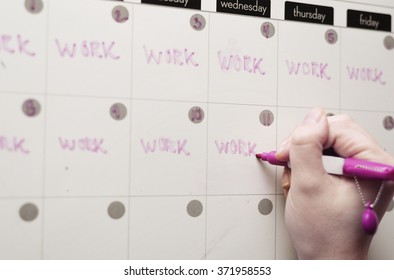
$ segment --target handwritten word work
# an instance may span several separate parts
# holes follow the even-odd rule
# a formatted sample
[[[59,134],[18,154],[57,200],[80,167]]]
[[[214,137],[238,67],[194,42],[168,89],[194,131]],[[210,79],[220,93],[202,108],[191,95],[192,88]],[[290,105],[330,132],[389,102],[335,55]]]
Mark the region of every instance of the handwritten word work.
[[[364,81],[368,82],[377,83],[381,85],[385,85],[387,81],[383,80],[383,71],[377,68],[365,67],[359,68],[361,67],[356,67],[346,66],[348,77],[350,80],[357,81]]]
[[[25,144],[26,140],[26,139],[19,137],[9,137],[1,135],[0,136],[0,152],[3,151],[14,153],[24,154],[25,155],[30,154],[30,150],[26,148]]]
[[[313,61],[309,62],[297,62],[286,60],[289,75],[299,75],[310,76],[327,80],[331,80],[331,76],[327,73],[328,63],[317,62]]]
[[[232,54],[226,55],[223,54],[222,51],[218,51],[219,64],[222,71],[227,71],[232,70],[237,72],[244,71],[250,73],[264,75],[266,74],[265,70],[262,68],[263,58],[258,58],[247,55]]]
[[[181,66],[191,66],[198,67],[199,63],[195,60],[194,55],[195,57],[195,51],[191,51],[186,48],[180,49],[174,48],[163,50],[148,49],[145,45],[144,47],[146,58],[147,64],[155,63],[156,65],[165,64],[171,64]]]
[[[257,146],[257,144],[252,142],[240,139],[233,139],[229,141],[221,141],[215,140],[216,147],[218,151],[219,154],[226,154],[239,155],[247,157],[255,156],[256,155],[256,151],[255,150]]]
[[[36,52],[34,50],[31,45],[31,40],[26,38],[22,35],[18,34],[17,35],[5,34],[0,34],[0,52],[3,52],[9,54],[16,54],[25,55],[31,57],[32,57],[36,56]]]
[[[190,152],[186,150],[186,146],[188,141],[187,139],[177,140],[163,137],[159,137],[161,138],[150,140],[140,139],[140,142],[143,149],[145,153],[146,154],[150,153],[163,152],[181,155],[188,156],[190,156]]]
[[[297,258],[285,229],[285,199],[278,180],[283,168],[257,160],[256,154],[275,150],[314,106],[324,108],[328,115],[346,113],[371,132],[381,147],[394,155],[394,40],[393,27],[394,5],[372,5],[373,0],[352,1],[311,1],[307,4],[289,1],[249,0],[128,0],[124,1],[38,0],[0,0],[0,234],[0,259],[231,259],[260,260]],[[394,258],[392,233],[378,240],[373,256]],[[372,9],[355,13],[355,27],[346,26],[349,9]],[[388,212],[385,230],[394,231],[394,214]],[[319,2],[335,7],[315,6]],[[390,19],[377,17],[380,11]]]
[[[70,152],[76,151],[89,152],[99,154],[97,153],[106,154],[109,152],[103,147],[104,142],[104,138],[91,138],[87,137],[75,139],[71,139],[60,137],[58,138],[59,142],[60,148],[65,151],[72,151]]]
[[[74,58],[78,55],[81,57],[88,57],[102,59],[110,59],[117,60],[121,57],[115,53],[113,49],[115,45],[115,42],[86,41],[86,40],[79,42],[63,42],[59,39],[55,39],[55,43],[58,51],[61,57],[67,57]]]

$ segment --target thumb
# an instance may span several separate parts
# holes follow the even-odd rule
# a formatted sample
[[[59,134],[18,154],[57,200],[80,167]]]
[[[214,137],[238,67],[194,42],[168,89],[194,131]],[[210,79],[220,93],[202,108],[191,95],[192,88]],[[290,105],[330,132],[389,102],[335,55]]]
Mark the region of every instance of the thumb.
[[[296,174],[299,179],[305,182],[304,180],[310,181],[313,177],[319,179],[326,174],[322,161],[322,153],[328,138],[329,132],[328,121],[326,115],[322,109],[316,108],[309,111],[302,124],[294,131],[291,139],[290,152],[290,159],[292,171]]]

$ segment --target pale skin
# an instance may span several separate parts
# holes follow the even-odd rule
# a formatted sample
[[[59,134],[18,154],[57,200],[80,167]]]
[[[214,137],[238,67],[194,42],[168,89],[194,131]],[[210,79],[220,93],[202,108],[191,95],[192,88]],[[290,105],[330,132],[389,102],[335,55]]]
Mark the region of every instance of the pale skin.
[[[347,115],[339,115],[327,117],[323,110],[317,108],[311,110],[300,125],[282,142],[276,154],[277,159],[284,161],[291,160],[292,170],[285,169],[282,176],[282,186],[290,185],[289,189],[285,190],[286,200],[285,219],[287,228],[298,256],[301,259],[367,259],[370,245],[373,236],[365,234],[361,226],[361,216],[364,209],[361,199],[353,178],[326,174],[321,159],[323,150],[332,147],[340,157],[352,157],[394,165],[394,158],[385,151],[371,135]],[[374,208],[381,220],[393,197],[394,191],[394,182],[389,181],[384,184],[383,194]],[[373,201],[377,194],[382,181],[370,180],[359,180],[365,199]]]

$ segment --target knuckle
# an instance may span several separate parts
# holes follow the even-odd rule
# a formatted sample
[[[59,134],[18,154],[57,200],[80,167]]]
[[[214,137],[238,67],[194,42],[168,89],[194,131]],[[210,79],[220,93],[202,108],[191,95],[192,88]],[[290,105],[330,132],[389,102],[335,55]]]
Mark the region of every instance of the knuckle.
[[[291,140],[292,147],[293,146],[303,145],[311,142],[316,138],[317,134],[315,131],[305,126],[302,126],[302,125],[298,127],[294,130]]]
[[[342,114],[338,115],[335,115],[329,118],[328,119],[329,123],[333,123],[339,126],[346,127],[350,125],[355,123],[354,119],[348,114]]]

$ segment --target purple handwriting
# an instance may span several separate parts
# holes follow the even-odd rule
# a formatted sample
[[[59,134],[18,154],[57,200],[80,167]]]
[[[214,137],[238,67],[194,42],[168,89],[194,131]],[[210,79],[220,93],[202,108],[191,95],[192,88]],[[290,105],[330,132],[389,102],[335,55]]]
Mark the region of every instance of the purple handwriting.
[[[311,76],[327,80],[331,80],[331,78],[327,72],[328,63],[322,63],[311,61],[313,62],[297,62],[286,60],[289,75],[298,75]]]
[[[201,30],[203,28],[203,24],[197,16],[193,18],[194,22],[193,24],[193,28],[197,30]]]
[[[376,68],[360,68],[347,66],[347,70],[348,76],[350,80],[361,81],[365,81],[378,83],[382,85],[386,85],[386,81],[383,80],[383,71]]]
[[[238,72],[242,71],[247,72],[253,74],[257,73],[261,75],[265,75],[266,73],[262,68],[261,63],[262,65],[263,59],[259,58],[252,57],[248,55],[237,55],[239,54],[233,55],[234,54],[226,55],[222,55],[222,51],[218,51],[218,56],[220,68],[224,71],[228,71],[232,70]]]
[[[18,34],[17,36],[13,35],[4,34],[0,35],[0,51],[10,54],[21,54],[26,55],[32,57],[36,56],[36,53],[30,50],[29,49],[30,40],[28,39],[23,38],[23,36]]]
[[[186,149],[187,140],[185,139],[181,140],[177,140],[168,138],[160,137],[160,138],[149,141],[148,140],[140,139],[140,142],[145,153],[145,154],[159,152],[166,152],[181,155],[190,156],[190,151],[189,153]]]
[[[122,12],[121,10],[117,8],[114,12],[115,17],[115,21],[118,22],[124,22],[128,20],[128,16],[122,16]]]
[[[60,137],[58,138],[60,146],[62,150],[71,151],[78,151],[76,150],[97,153],[107,154],[108,152],[104,147],[103,149],[104,139],[90,138],[88,137],[76,139],[69,139]]]
[[[240,155],[248,157],[257,155],[256,154],[255,149],[257,145],[256,143],[253,143],[249,141],[245,141],[241,139],[236,139],[238,140],[232,139],[234,140],[226,141],[221,141],[215,140],[215,143],[218,150],[219,154],[227,154]]]
[[[105,59],[109,59],[116,60],[120,59],[120,56],[114,53],[113,49],[115,45],[115,42],[110,42],[88,41],[84,40],[84,41],[78,43],[72,42],[74,43],[65,42],[61,43],[59,39],[54,39],[60,56],[63,57],[75,58],[77,55],[88,58]]]
[[[0,151],[6,151],[11,152],[24,154],[26,155],[30,153],[30,151],[24,147],[25,141],[25,139],[23,138],[14,137],[10,138],[5,136],[0,136]]]
[[[36,0],[32,0],[30,4],[30,7],[31,11],[35,11],[36,9]]]
[[[147,64],[155,63],[157,66],[163,63],[167,64],[171,64],[181,66],[192,66],[197,67],[200,65],[194,59],[195,52],[190,51],[186,48],[182,50],[178,49],[170,49],[159,51],[152,49],[148,50],[147,46],[143,46],[145,51],[146,58]]]

